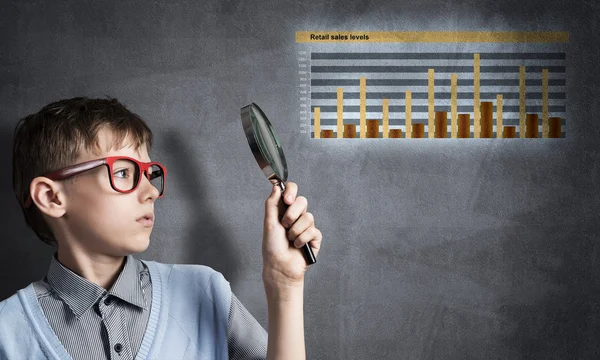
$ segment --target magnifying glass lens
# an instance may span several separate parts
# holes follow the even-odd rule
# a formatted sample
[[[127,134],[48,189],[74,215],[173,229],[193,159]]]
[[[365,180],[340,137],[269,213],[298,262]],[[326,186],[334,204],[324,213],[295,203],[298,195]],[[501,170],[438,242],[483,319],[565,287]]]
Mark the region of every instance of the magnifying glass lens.
[[[272,169],[280,180],[287,181],[287,167],[285,161],[282,157],[283,152],[281,146],[269,121],[258,111],[251,109],[250,116],[252,126],[256,141],[261,153],[265,159],[271,166]]]

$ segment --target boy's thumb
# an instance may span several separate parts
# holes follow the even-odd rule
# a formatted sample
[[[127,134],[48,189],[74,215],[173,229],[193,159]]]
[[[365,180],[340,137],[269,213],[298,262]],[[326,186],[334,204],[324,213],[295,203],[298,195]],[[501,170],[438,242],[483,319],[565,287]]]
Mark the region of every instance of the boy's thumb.
[[[279,210],[278,206],[281,198],[281,190],[278,186],[274,185],[272,191],[270,195],[267,199],[265,203],[265,220],[274,224],[279,222]]]

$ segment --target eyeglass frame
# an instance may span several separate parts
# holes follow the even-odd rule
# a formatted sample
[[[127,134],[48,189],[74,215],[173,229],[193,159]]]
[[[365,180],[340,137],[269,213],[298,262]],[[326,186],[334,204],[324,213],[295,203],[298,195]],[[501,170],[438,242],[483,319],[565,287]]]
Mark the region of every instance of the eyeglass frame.
[[[42,176],[54,181],[63,180],[68,178],[96,168],[103,165],[107,165],[107,169],[109,173],[109,179],[111,187],[117,192],[126,194],[135,191],[140,185],[142,176],[146,173],[146,178],[150,181],[148,174],[148,170],[151,166],[156,165],[163,171],[163,178],[162,191],[158,189],[160,192],[158,198],[163,197],[166,186],[166,180],[167,170],[165,166],[157,162],[142,162],[130,157],[124,156],[110,156],[104,158],[92,160],[77,164],[71,165],[61,169],[52,172]],[[131,190],[120,190],[115,187],[112,174],[114,162],[118,160],[129,160],[137,164],[139,171],[137,183]],[[33,201],[29,193],[24,205],[25,208],[29,208]]]

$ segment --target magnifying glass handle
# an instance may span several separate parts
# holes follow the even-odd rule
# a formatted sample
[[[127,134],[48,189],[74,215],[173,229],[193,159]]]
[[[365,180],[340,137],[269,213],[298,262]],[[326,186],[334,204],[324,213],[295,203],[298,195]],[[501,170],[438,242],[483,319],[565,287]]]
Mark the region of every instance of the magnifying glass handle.
[[[299,249],[301,250],[306,261],[308,265],[312,265],[312,264],[316,263],[316,259],[312,250],[312,249],[308,243]],[[285,185],[283,181],[278,181],[277,184],[283,193],[285,190]],[[283,212],[285,212],[289,206],[283,201],[283,196],[281,200],[283,204],[284,208],[283,207]],[[288,229],[286,229],[287,233]]]

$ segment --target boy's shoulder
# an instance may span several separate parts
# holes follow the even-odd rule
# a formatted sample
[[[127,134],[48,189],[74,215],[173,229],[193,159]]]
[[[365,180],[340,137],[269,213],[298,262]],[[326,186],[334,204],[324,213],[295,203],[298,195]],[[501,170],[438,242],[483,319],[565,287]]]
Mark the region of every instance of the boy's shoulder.
[[[221,275],[221,273],[214,269],[209,266],[197,264],[187,264],[165,263],[160,262],[151,260],[141,260],[148,268],[158,270],[163,274],[167,274],[170,276],[179,276],[200,275],[204,278],[205,277],[211,278],[210,277]]]
[[[15,314],[15,311],[19,311],[22,312],[22,308],[18,292],[8,298],[0,302],[0,324],[6,323],[3,320],[12,315]]]
[[[151,273],[156,270],[160,275],[161,281],[166,281],[169,288],[179,288],[184,289],[192,287],[205,292],[210,291],[230,291],[230,284],[220,272],[206,265],[192,264],[171,264],[152,261],[142,260],[149,268]]]
[[[5,307],[8,301],[12,296],[2,301],[0,301],[0,317],[2,314],[3,308]],[[15,293],[13,296],[16,295]]]
[[[20,290],[8,298],[0,302],[0,338],[8,336],[16,330],[23,330],[25,329],[29,330],[29,326],[25,312],[26,311],[20,298],[19,297],[22,290]]]
[[[166,293],[158,297],[164,301],[161,306],[165,307],[169,312],[173,311],[171,315],[176,316],[180,323],[187,323],[187,318],[196,318],[192,314],[202,312],[206,319],[210,318],[209,314],[219,317],[212,320],[227,323],[231,307],[232,295],[230,284],[221,273],[208,266],[192,264],[166,264],[153,261],[145,261],[150,271],[150,279],[155,275],[160,284],[156,289]],[[154,280],[152,280],[153,298],[155,294]]]
[[[26,310],[22,303],[23,290],[33,292],[32,288],[28,287],[19,291],[10,297],[0,302],[0,358],[13,359],[27,359],[50,358],[45,351],[40,345],[33,327],[26,314]]]

